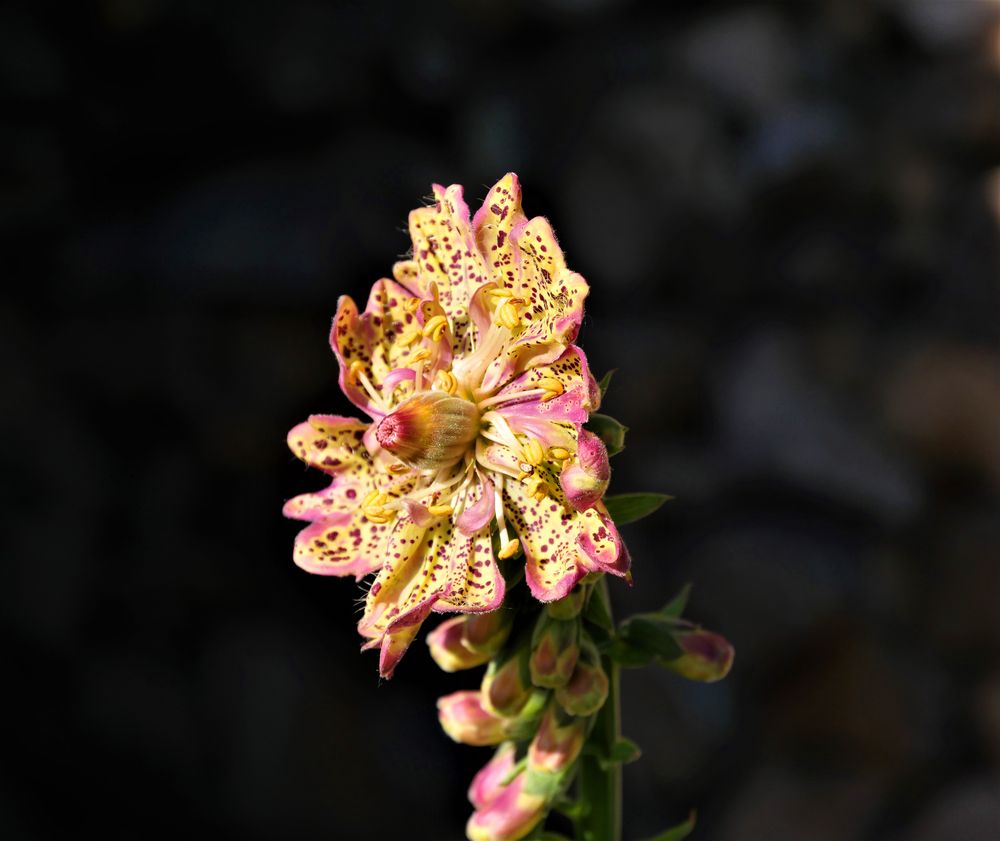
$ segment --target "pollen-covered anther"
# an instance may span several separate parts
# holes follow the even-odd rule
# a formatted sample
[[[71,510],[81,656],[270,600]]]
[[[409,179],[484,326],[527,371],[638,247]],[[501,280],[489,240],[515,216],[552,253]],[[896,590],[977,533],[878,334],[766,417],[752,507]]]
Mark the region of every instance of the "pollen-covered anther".
[[[390,499],[389,495],[377,490],[374,490],[368,494],[362,503],[362,511],[367,519],[377,524],[383,524],[388,522],[393,516],[393,511],[387,509],[383,507]]]
[[[520,541],[516,538],[506,543],[498,552],[498,558],[504,560],[511,558],[520,550]]]
[[[554,447],[549,450],[548,454],[550,459],[557,461],[563,461],[571,457],[571,453],[567,450],[560,447]]]
[[[498,307],[496,314],[497,320],[502,326],[510,330],[516,329],[520,323],[520,319],[516,304],[513,299],[506,301]]]
[[[546,402],[564,394],[564,387],[561,381],[553,377],[543,377],[537,382],[536,386],[546,392],[541,397],[541,401]]]
[[[432,516],[439,517],[444,517],[449,516],[455,512],[452,506],[448,504],[437,504],[428,506],[428,511]]]
[[[407,472],[411,469],[405,465],[401,463],[397,462],[391,464],[386,468],[389,473],[395,475],[399,475]]]
[[[365,367],[364,363],[360,360],[356,359],[349,364],[348,371],[348,379],[352,381],[357,381],[360,375],[363,374]]]
[[[422,348],[413,354],[410,358],[410,362],[414,363],[424,361],[430,358],[432,354],[428,349]]]
[[[438,372],[435,382],[435,386],[439,391],[447,392],[450,396],[456,393],[458,386],[457,380],[452,372],[443,370]]]
[[[545,452],[542,446],[538,440],[530,437],[525,444],[522,451],[526,462],[533,466],[537,466],[541,464],[545,457]]]
[[[487,290],[488,295],[495,299],[500,299],[511,298],[515,295],[512,289],[505,287],[498,287]]]
[[[423,326],[423,336],[434,342],[440,341],[448,327],[448,321],[445,315],[435,315]]]
[[[403,301],[402,305],[405,312],[412,315],[421,307],[421,300],[416,297],[409,297]]]
[[[437,470],[451,466],[469,451],[479,431],[479,414],[474,405],[468,401],[444,392],[421,392],[409,399],[379,422],[375,432],[379,445],[405,464],[419,470]]]

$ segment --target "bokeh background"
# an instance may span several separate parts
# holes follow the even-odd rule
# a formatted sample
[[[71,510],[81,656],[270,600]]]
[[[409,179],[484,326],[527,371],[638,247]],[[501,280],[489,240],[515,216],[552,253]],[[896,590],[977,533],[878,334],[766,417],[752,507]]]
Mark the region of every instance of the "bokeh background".
[[[322,485],[286,452],[285,431],[311,412],[348,411],[325,338],[338,294],[363,295],[408,247],[404,219],[435,182],[465,184],[471,205],[508,169],[520,173],[528,213],[550,216],[573,266],[593,285],[582,341],[597,373],[619,368],[605,407],[631,428],[628,450],[614,460],[613,491],[665,490],[678,498],[654,517],[623,530],[634,556],[636,587],[613,586],[620,614],[658,607],[687,580],[696,585],[689,613],[734,641],[738,658],[728,681],[705,687],[654,670],[626,675],[624,731],[646,750],[626,771],[626,838],[647,836],[699,809],[699,841],[996,841],[1000,825],[1000,11],[988,0],[911,0],[669,4],[655,0],[479,0],[398,4],[149,0],[60,3],[37,0],[0,9],[0,214],[4,288],[1,314],[2,630],[7,645],[0,789],[0,837],[45,839],[92,832],[101,838],[458,839],[469,810],[463,792],[489,751],[451,744],[436,726],[434,698],[474,682],[472,675],[441,676],[418,643],[391,682],[378,684],[375,657],[357,653],[355,584],[304,575],[290,561],[296,525],[279,516],[285,498]]]

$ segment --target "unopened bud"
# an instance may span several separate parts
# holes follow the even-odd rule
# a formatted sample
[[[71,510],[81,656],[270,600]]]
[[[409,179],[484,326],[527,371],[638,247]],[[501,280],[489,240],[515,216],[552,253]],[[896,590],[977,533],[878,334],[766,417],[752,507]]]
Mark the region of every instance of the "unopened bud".
[[[467,838],[471,841],[516,841],[529,835],[540,822],[548,809],[548,799],[542,794],[533,792],[528,784],[528,773],[523,771],[503,787],[492,801],[476,809],[466,825]]]
[[[391,453],[403,463],[418,470],[436,470],[448,467],[456,462],[465,454],[478,434],[479,424],[478,410],[471,402],[444,392],[424,392],[411,398],[379,422],[376,431],[376,439],[381,447]]]
[[[609,690],[608,678],[600,663],[600,657],[595,647],[588,639],[581,648],[581,654],[568,683],[555,691],[555,699],[566,712],[576,716],[586,717],[594,714],[602,708],[607,698]]]
[[[570,503],[578,510],[585,510],[594,506],[602,497],[608,486],[610,478],[610,468],[608,452],[600,437],[586,430],[581,430],[578,438],[576,459],[567,462],[560,475],[560,484]]]
[[[584,718],[565,716],[555,704],[550,704],[543,717],[538,730],[528,749],[528,768],[533,771],[554,774],[570,769],[579,756],[585,741],[588,721]]]
[[[525,739],[537,729],[538,722],[546,704],[546,693],[537,690],[533,693],[517,716],[508,718],[497,716],[486,708],[480,691],[464,690],[439,698],[437,703],[440,723],[446,734],[455,741],[475,746],[494,745],[509,739]]]
[[[521,712],[535,691],[531,681],[528,659],[530,650],[525,639],[525,644],[521,645],[504,659],[495,659],[491,661],[483,680],[482,687],[483,702],[485,707],[496,714],[505,717],[515,716]]]
[[[513,742],[505,742],[499,747],[491,760],[477,773],[473,779],[468,792],[468,797],[473,806],[478,809],[485,807],[499,796],[505,788],[504,783],[514,769],[516,762],[516,748]]]
[[[473,652],[463,643],[464,627],[467,621],[467,616],[455,616],[438,625],[426,638],[432,658],[443,671],[450,672],[473,668],[489,661],[491,655],[487,652]]]
[[[487,654],[489,659],[499,652],[507,640],[512,626],[515,611],[504,606],[492,612],[466,615],[463,627],[463,644],[472,652]]]
[[[532,650],[529,663],[532,683],[538,687],[556,688],[568,682],[576,664],[579,653],[579,620],[554,620],[544,612],[539,618],[532,637]]]
[[[713,682],[723,679],[729,672],[734,659],[734,648],[724,637],[716,633],[704,630],[696,630],[676,633],[674,639],[683,652],[680,657],[663,663],[666,667],[691,680],[703,682]]]

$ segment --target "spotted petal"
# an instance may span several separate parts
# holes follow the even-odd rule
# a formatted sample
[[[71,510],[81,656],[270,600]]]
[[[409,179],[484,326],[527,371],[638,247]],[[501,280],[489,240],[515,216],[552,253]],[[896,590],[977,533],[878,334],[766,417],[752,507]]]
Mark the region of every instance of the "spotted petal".
[[[317,520],[300,532],[296,538],[293,551],[293,557],[296,564],[307,572],[324,575],[344,576],[353,575],[357,580],[380,568],[385,559],[384,550],[388,537],[389,526],[371,522],[365,517],[359,507],[352,511],[338,512],[329,517]]]
[[[547,467],[536,467],[535,472],[544,479],[545,496],[539,500],[532,496],[528,485],[507,479],[504,483],[504,505],[505,515],[519,537],[526,561],[526,579],[533,595],[540,601],[549,602],[565,597],[580,578],[592,571],[602,571],[621,576],[627,573],[627,555],[613,523],[601,503],[585,511],[576,511],[566,499],[553,472]]]
[[[483,381],[488,389],[501,385],[517,371],[555,360],[578,333],[588,286],[582,275],[569,271],[550,224],[542,216],[527,220],[521,210],[519,182],[513,173],[508,173],[490,191],[473,220],[475,234],[495,283],[512,291],[514,297],[525,302],[520,312],[521,324],[514,331],[510,344],[491,366]]]
[[[421,309],[407,310],[406,305],[414,296],[404,287],[392,280],[382,279],[373,285],[365,311],[359,314],[356,304],[348,295],[340,298],[330,337],[330,344],[340,364],[339,382],[343,391],[354,404],[375,419],[382,418],[399,399],[394,390],[406,388],[412,378],[400,372],[413,366],[412,358],[418,351],[426,349],[433,357],[423,368],[432,373],[450,362],[451,350],[441,341],[433,341],[422,336],[423,316]],[[365,388],[363,377],[367,379],[375,391],[374,395]]]
[[[485,612],[498,608],[504,596],[504,583],[493,557],[489,529],[485,528],[472,535],[465,535],[456,529],[450,519],[440,519],[426,527],[405,518],[398,521],[392,530],[385,552],[385,563],[368,594],[364,615],[358,627],[361,634],[372,639],[365,647],[382,646],[381,673],[388,676],[416,634],[416,630],[432,609],[439,612]]]
[[[409,230],[412,240],[413,256],[411,260],[400,262],[394,268],[394,276],[422,299],[430,299],[436,295],[452,326],[453,348],[457,353],[464,348],[469,326],[470,299],[473,293],[488,280],[486,267],[472,231],[468,207],[463,197],[463,188],[459,185],[443,186],[434,184],[434,204],[411,211],[409,218]]]

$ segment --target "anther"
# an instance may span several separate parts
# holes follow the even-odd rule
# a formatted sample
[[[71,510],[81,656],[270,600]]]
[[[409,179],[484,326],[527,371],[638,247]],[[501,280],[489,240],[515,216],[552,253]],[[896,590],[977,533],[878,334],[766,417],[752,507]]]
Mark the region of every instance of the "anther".
[[[377,499],[380,493],[377,489],[370,492],[364,499],[361,506],[362,508],[366,508],[372,505],[375,499]]]
[[[500,299],[503,298],[511,298],[514,294],[513,290],[505,287],[499,287],[487,290],[487,294],[492,297]]]
[[[515,555],[519,551],[520,547],[519,539],[515,538],[504,545],[497,554],[500,559],[508,559]]]
[[[403,300],[403,307],[404,311],[410,314],[414,314],[420,307],[421,302],[419,298],[415,297],[411,297]]]
[[[549,457],[553,460],[563,461],[571,457],[570,451],[560,447],[554,447],[549,450]]]
[[[402,346],[407,347],[413,344],[421,338],[421,331],[418,325],[411,325],[405,332],[400,335],[397,341]]]
[[[541,398],[541,402],[546,402],[559,396],[564,393],[564,386],[558,379],[551,377],[544,377],[537,382],[537,387],[543,389],[546,393]]]
[[[418,362],[426,360],[431,357],[431,353],[427,348],[422,348],[410,357],[410,362]]]
[[[527,442],[523,449],[523,453],[527,462],[534,466],[541,464],[545,455],[544,451],[538,439],[530,438]]]
[[[438,517],[450,516],[454,510],[452,506],[447,504],[438,504],[434,505],[428,506],[428,510],[431,515]]]
[[[457,390],[458,385],[457,380],[451,372],[442,370],[437,373],[436,384],[440,390],[444,391],[453,396]]]
[[[498,308],[496,315],[500,324],[508,329],[513,330],[520,324],[520,320],[516,306],[511,301],[507,301]]]
[[[410,468],[403,464],[398,462],[389,465],[386,469],[390,473],[395,475],[399,475],[403,473],[408,472]]]
[[[430,339],[435,342],[440,340],[448,326],[447,318],[443,315],[436,315],[425,324],[423,330],[423,336]]]
[[[357,359],[351,362],[348,369],[348,378],[353,381],[357,379],[359,374],[363,373],[365,366],[361,360]]]

